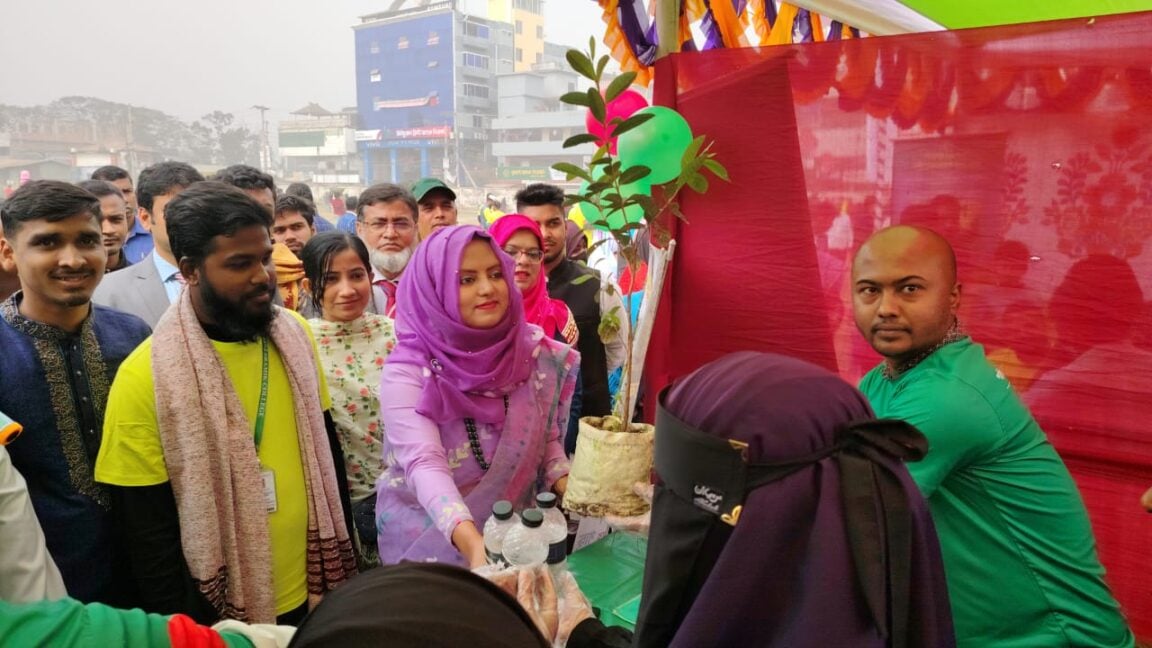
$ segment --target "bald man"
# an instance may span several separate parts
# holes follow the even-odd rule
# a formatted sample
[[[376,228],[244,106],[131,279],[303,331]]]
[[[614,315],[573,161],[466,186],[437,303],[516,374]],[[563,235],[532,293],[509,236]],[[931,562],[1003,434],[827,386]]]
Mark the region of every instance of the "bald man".
[[[963,332],[956,317],[962,291],[951,246],[940,235],[923,228],[897,226],[878,231],[857,252],[852,271],[854,316],[860,332],[886,360],[867,374],[859,385],[879,417],[903,419],[917,426],[930,441],[928,457],[907,467],[929,502],[944,556],[958,645],[978,647],[1067,646],[1132,647],[1134,640],[1105,582],[1085,508],[1071,476],[1043,432],[1001,374],[985,358],[983,349]]]

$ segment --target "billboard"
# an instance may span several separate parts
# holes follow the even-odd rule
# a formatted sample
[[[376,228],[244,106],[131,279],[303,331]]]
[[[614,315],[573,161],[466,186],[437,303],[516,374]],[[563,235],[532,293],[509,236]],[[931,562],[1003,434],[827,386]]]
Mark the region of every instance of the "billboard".
[[[406,138],[396,132],[435,130],[439,134],[453,127],[454,98],[453,87],[453,12],[446,11],[366,26],[355,30],[357,100],[360,128],[366,131],[382,130],[382,139]],[[417,135],[424,139],[430,135]]]

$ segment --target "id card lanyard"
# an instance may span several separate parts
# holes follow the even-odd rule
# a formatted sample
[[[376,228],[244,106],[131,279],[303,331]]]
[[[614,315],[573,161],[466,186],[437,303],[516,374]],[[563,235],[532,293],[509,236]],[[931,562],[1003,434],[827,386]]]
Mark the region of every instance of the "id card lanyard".
[[[254,441],[257,452],[259,452],[265,424],[268,387],[269,373],[269,354],[267,337],[262,338],[262,357],[261,388],[258,405],[254,434]]]
[[[262,355],[261,388],[253,437],[257,453],[259,452],[265,424],[269,376],[269,359],[268,340],[266,336],[262,340]],[[267,513],[275,513],[278,507],[277,502],[275,476],[274,471],[261,465],[261,471],[266,509]]]

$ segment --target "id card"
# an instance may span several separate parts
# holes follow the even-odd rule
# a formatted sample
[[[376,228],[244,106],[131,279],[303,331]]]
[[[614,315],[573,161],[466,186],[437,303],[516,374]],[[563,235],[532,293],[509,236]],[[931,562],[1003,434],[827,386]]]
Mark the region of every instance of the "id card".
[[[267,469],[263,469],[261,473],[263,484],[263,491],[266,508],[266,512],[274,514],[277,510],[277,505],[276,484],[274,471]]]

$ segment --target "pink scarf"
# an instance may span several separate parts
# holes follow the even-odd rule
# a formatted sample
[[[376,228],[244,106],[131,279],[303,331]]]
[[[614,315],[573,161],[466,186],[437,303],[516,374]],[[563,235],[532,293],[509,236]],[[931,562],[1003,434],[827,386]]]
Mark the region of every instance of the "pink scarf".
[[[547,291],[546,276],[543,267],[535,285],[522,293],[526,318],[529,323],[539,325],[548,337],[555,339],[558,333],[562,334],[567,342],[571,344],[576,340],[569,339],[568,325],[575,332],[575,324],[567,305],[561,300],[549,298]],[[541,231],[535,221],[521,214],[508,214],[499,218],[490,227],[488,231],[501,249],[517,231],[528,230],[534,235],[539,246],[543,248]]]

